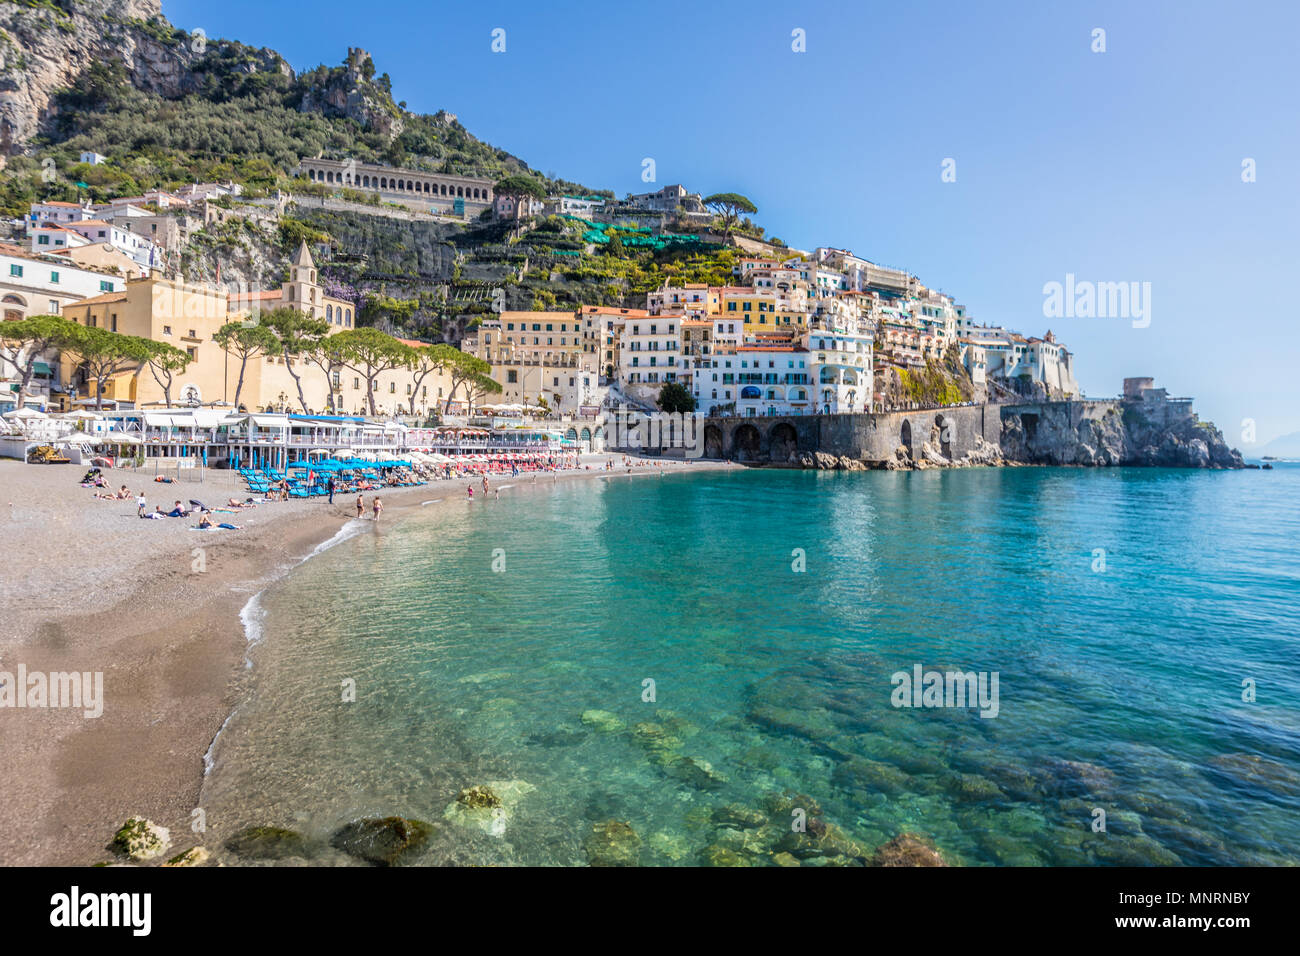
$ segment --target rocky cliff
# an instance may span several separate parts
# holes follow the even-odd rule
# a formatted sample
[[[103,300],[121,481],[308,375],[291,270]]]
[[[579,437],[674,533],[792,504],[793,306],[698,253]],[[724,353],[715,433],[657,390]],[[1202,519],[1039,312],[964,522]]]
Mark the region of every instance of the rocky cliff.
[[[186,72],[186,60],[197,54],[177,38],[169,36],[170,28],[159,26],[161,14],[160,0],[62,0],[42,5],[0,2],[0,138],[6,154],[32,137],[48,115],[51,99],[59,90],[74,85],[78,76],[92,63],[103,60],[120,60],[127,68],[134,84],[168,95],[178,95]]]
[[[121,62],[133,87],[170,99],[196,93],[219,97],[237,93],[242,79],[263,74],[294,80],[294,72],[277,52],[176,29],[161,14],[160,0],[0,0],[0,156],[16,152],[29,142],[56,113],[55,98],[59,91],[76,87],[78,79],[94,63]],[[303,86],[298,110],[354,120],[364,129],[373,129],[389,140],[401,132],[404,123],[385,86],[371,82],[369,55],[353,50],[345,67],[317,70]]]
[[[1056,403],[1037,406],[1035,411],[1016,414],[1005,412],[999,445],[1005,461],[1030,464],[1105,466],[1123,465],[1208,468],[1238,468],[1245,466],[1240,452],[1228,446],[1218,427],[1190,416],[1168,423],[1148,418],[1138,404],[1089,406],[1085,403]]]

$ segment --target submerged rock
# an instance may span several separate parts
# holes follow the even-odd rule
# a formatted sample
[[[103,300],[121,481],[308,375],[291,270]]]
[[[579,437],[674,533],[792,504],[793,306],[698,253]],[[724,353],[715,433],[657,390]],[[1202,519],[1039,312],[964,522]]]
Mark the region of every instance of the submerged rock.
[[[307,855],[307,842],[297,831],[277,827],[266,826],[248,828],[225,842],[225,847],[239,856],[249,859],[282,859],[290,857],[302,857]]]
[[[1047,793],[1070,796],[1092,796],[1096,797],[1112,795],[1116,792],[1117,777],[1112,770],[1088,762],[1057,759],[1048,762],[1041,777]]]
[[[684,836],[663,831],[659,831],[651,835],[648,842],[652,849],[675,862],[682,860],[688,855],[689,851],[688,843]]]
[[[744,829],[758,828],[769,822],[770,817],[762,812],[745,806],[739,803],[731,803],[713,810],[712,821],[720,826]]]
[[[131,817],[116,833],[110,845],[110,849],[136,862],[152,859],[164,853],[170,844],[169,830],[141,817]]]
[[[1005,794],[993,781],[975,774],[962,773],[954,776],[947,781],[947,789],[955,799],[965,802],[983,802],[1005,799]]]
[[[593,824],[592,830],[584,841],[584,850],[590,866],[637,866],[641,840],[628,822],[614,820]]]
[[[712,867],[747,867],[752,865],[750,858],[737,850],[724,846],[715,844],[705,847],[698,856],[703,864]]]
[[[607,711],[595,709],[582,712],[581,719],[584,724],[592,727],[600,733],[615,733],[624,729],[626,725],[622,720],[615,715]]]
[[[864,849],[845,835],[838,827],[819,818],[813,817],[806,820],[805,830],[800,831],[786,830],[774,848],[779,852],[787,853],[801,861],[817,860],[820,865],[828,863],[835,865],[866,865],[866,853]]]
[[[1208,763],[1215,769],[1239,782],[1260,788],[1281,796],[1300,796],[1300,774],[1280,763],[1257,754],[1231,753],[1212,758]]]
[[[367,818],[349,823],[334,834],[330,844],[344,853],[380,866],[392,866],[400,864],[407,855],[423,846],[436,831],[432,825],[424,822],[394,816],[382,818]]]
[[[909,832],[901,834],[888,842],[877,848],[871,860],[871,865],[877,867],[942,867],[948,865],[934,847],[915,834]]]
[[[894,794],[905,791],[908,787],[909,778],[907,774],[890,764],[859,757],[852,757],[837,766],[832,775],[832,783],[845,789]]]
[[[200,846],[196,846],[167,860],[162,866],[167,867],[188,867],[199,866],[208,860],[210,855],[206,848]]]
[[[481,830],[492,836],[503,836],[509,822],[513,819],[515,807],[527,795],[537,790],[534,786],[522,780],[491,781],[487,784],[461,790],[454,801],[444,811],[443,818],[458,825]]]
[[[667,763],[665,770],[669,775],[681,780],[699,789],[706,790],[716,789],[727,782],[727,777],[714,769],[710,763],[700,758],[691,756],[680,756]]]

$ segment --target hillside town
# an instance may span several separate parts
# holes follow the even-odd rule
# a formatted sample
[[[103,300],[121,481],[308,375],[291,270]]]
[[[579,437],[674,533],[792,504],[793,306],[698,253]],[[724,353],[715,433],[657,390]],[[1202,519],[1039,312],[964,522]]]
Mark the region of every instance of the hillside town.
[[[740,417],[859,413],[914,407],[926,401],[908,384],[929,368],[966,383],[929,404],[953,404],[1020,397],[1071,398],[1079,395],[1071,354],[1049,330],[1040,337],[975,322],[963,305],[906,271],[880,265],[843,249],[819,247],[808,253],[735,237],[737,255],[729,284],[665,283],[636,307],[584,305],[572,310],[497,311],[474,324],[458,346],[481,361],[500,392],[495,405],[541,417],[589,419],[618,404],[654,411],[665,386],[679,386],[703,415]],[[281,307],[295,309],[337,331],[356,328],[356,303],[327,295],[310,248],[302,242],[280,288],[230,291],[185,281],[173,263],[195,228],[233,216],[275,217],[288,199],[240,207],[241,186],[234,183],[194,183],[171,192],[159,190],[99,203],[34,202],[23,224],[25,241],[0,244],[0,290],[6,322],[46,314],[179,347],[188,359],[167,389],[140,364],[91,381],[82,365],[56,354],[44,355],[24,384],[16,355],[3,364],[5,408],[143,407],[220,404],[255,410],[350,411],[421,419],[471,411],[477,396],[467,383],[458,391],[443,367],[429,369],[415,381],[400,363],[362,381],[339,364],[322,374],[306,374],[307,357],[268,353],[237,364],[215,338],[221,327]],[[703,197],[677,184],[619,201],[599,196],[556,195],[542,200],[496,193],[491,181],[329,160],[302,160],[299,173],[310,182],[358,188],[427,215],[517,220],[550,214],[585,224],[590,238],[604,239],[601,227],[650,223],[655,230],[710,226]],[[429,343],[397,339],[413,349]]]

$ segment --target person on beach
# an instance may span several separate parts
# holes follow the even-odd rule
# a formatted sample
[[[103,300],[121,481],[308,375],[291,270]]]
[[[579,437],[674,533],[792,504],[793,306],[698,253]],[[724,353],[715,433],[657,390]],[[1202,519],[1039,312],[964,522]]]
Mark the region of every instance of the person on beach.
[[[174,504],[173,510],[166,515],[169,517],[184,517],[188,516],[188,512],[183,509],[182,504],[178,499]]]
[[[362,494],[358,494],[356,501],[356,516],[359,520],[364,515],[364,503]]]
[[[379,519],[383,509],[382,501],[377,495],[373,501],[373,520],[377,522]]]
[[[140,491],[137,496],[136,501],[138,509],[138,515],[141,517],[145,517],[147,505],[147,500],[144,492]]]
[[[482,487],[484,496],[486,497],[489,491],[489,479],[487,474],[484,474],[482,480]]]
[[[328,503],[332,505],[336,487],[336,479],[332,474],[328,480],[327,486],[328,490]]]
[[[128,499],[130,495],[127,485],[123,484],[120,489],[116,496],[119,499]]]
[[[474,491],[472,484],[467,487],[467,495],[469,500],[472,500]]]

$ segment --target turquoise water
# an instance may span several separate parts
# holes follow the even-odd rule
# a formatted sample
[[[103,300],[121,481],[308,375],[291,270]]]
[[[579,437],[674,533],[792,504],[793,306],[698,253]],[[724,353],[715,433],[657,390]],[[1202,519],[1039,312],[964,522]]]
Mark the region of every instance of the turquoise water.
[[[866,855],[901,832],[915,832],[964,865],[1273,864],[1300,863],[1300,467],[1265,472],[1017,468],[885,474],[746,470],[507,487],[498,501],[454,501],[356,536],[308,561],[258,599],[249,696],[220,736],[202,798],[215,843],[249,825],[278,825],[303,833],[312,862],[356,862],[328,847],[329,834],[356,817],[397,815],[433,822],[438,832],[409,862],[583,865],[602,849],[592,827],[625,821],[635,834],[628,860],[648,865],[789,862],[791,806],[831,825]],[[892,673],[923,668],[999,673],[999,714],[986,720],[973,708],[908,709],[891,706]],[[460,789],[485,784],[509,798],[491,822],[447,812]],[[804,863],[848,862],[857,850],[834,856],[803,855]],[[1243,703],[1243,680],[1254,680],[1258,700]],[[356,702],[342,702],[344,680],[356,681]]]

